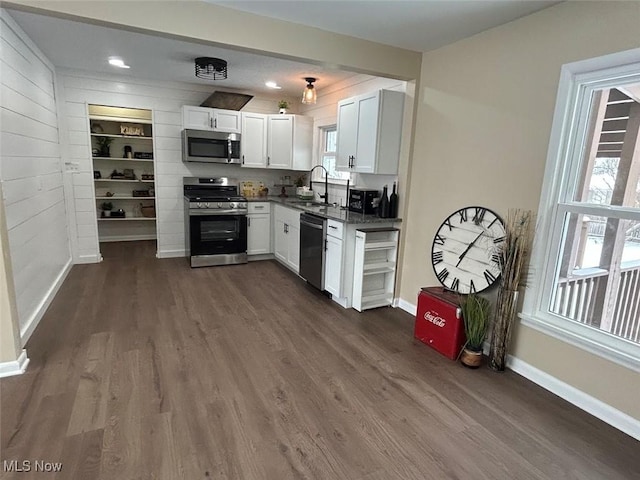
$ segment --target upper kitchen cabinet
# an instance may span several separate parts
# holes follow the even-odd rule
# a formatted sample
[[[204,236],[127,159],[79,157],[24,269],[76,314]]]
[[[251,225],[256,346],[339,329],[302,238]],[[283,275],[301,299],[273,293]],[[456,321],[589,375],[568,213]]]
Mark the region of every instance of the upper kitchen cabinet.
[[[276,114],[272,115],[264,115],[248,113],[243,113],[243,133],[241,139],[241,145],[243,158],[242,165],[246,167],[252,167],[297,170],[307,170],[311,169],[313,118],[304,116]]]
[[[338,103],[337,138],[337,157],[336,166],[338,170],[362,173],[397,175],[400,151],[404,102],[404,93],[390,90],[378,90],[378,91],[342,100]]]
[[[241,115],[239,111],[190,106],[183,106],[183,128],[188,129],[205,130],[232,133],[241,133]]]

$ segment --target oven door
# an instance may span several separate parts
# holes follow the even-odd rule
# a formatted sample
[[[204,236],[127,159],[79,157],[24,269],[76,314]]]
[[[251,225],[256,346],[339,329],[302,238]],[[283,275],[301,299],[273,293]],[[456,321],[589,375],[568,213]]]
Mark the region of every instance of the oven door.
[[[236,263],[246,263],[247,239],[247,214],[229,213],[222,211],[214,211],[201,209],[189,212],[189,234],[191,262],[192,266],[216,265]],[[196,260],[194,265],[194,257]]]

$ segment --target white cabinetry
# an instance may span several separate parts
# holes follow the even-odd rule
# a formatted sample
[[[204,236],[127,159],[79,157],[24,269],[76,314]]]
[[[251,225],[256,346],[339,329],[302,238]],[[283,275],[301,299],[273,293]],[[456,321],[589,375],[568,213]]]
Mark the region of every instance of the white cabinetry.
[[[156,239],[156,208],[155,195],[152,112],[148,110],[113,107],[98,105],[89,105],[88,109],[91,134],[91,146],[94,177],[94,187],[99,237],[100,241],[118,241]]]
[[[275,241],[274,252],[276,259],[295,272],[299,273],[300,226],[299,221],[300,213],[298,210],[292,209],[279,205],[275,205],[274,216],[274,235]]]
[[[243,127],[241,141],[242,157],[242,166],[249,167],[300,170],[307,170],[311,169],[313,118],[296,115],[265,115],[249,113],[243,113],[242,118]]]
[[[267,164],[267,115],[252,113],[242,113],[242,126],[241,147],[241,159],[243,167],[265,168]]]
[[[359,311],[378,307],[391,305],[393,300],[395,284],[395,277],[399,229],[385,227],[383,228],[360,228],[356,230],[356,239],[353,284],[353,308]]]
[[[241,117],[240,112],[231,110],[216,109],[205,107],[183,106],[183,129],[189,129],[206,130],[233,133],[241,133]]]
[[[335,297],[343,297],[342,287],[343,263],[343,224],[334,220],[327,220],[327,227],[326,248],[325,263],[325,279],[324,277],[325,290],[330,293]]]
[[[247,226],[248,224],[247,235],[247,254],[252,255],[271,254],[271,227],[270,202],[249,202],[248,207]]]
[[[337,140],[337,158],[336,169],[364,173],[397,175],[401,141],[404,100],[404,94],[400,92],[387,90],[378,91],[342,100],[338,103]]]

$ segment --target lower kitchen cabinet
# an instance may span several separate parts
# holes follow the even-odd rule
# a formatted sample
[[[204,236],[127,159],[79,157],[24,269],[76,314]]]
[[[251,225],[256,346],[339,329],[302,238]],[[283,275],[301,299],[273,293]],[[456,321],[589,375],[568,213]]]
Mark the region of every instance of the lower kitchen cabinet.
[[[325,276],[324,278],[325,290],[330,293],[335,297],[342,297],[342,278],[343,270],[342,266],[343,262],[343,224],[332,220],[328,220],[327,225],[326,250],[325,255]]]
[[[274,216],[274,254],[276,259],[295,272],[299,273],[300,225],[299,220],[300,214],[299,210],[292,209],[279,205],[275,205]]]
[[[247,225],[247,255],[255,255],[268,254],[272,253],[271,246],[271,225],[270,202],[249,202],[248,206]]]
[[[379,228],[361,228],[356,230],[355,258],[353,284],[353,308],[359,311],[378,307],[392,305],[394,294],[398,239],[399,229],[380,226]]]

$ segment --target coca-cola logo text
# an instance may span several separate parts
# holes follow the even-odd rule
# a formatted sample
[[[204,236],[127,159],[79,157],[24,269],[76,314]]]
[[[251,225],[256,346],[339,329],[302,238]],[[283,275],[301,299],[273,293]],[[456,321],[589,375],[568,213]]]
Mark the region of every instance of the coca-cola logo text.
[[[430,322],[439,327],[444,327],[446,323],[445,319],[441,317],[436,313],[435,314],[430,311],[426,311],[424,315],[424,319]]]

